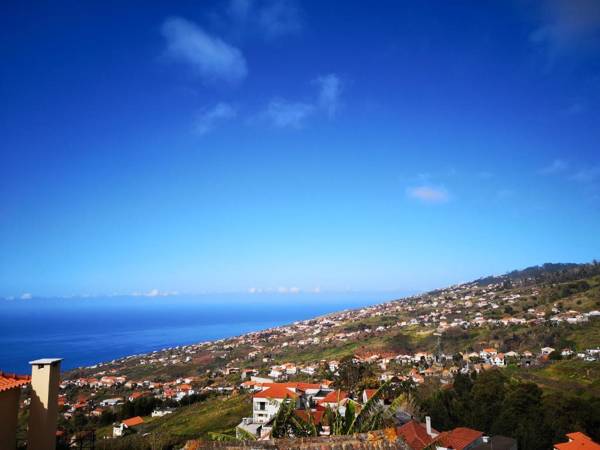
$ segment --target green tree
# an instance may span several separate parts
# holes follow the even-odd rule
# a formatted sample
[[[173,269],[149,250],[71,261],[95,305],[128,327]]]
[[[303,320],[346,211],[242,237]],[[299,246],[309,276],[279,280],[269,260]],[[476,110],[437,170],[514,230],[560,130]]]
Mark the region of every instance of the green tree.
[[[500,414],[493,416],[494,422],[491,431],[495,434],[507,435],[517,439],[519,448],[531,450],[540,450],[550,448],[552,443],[551,433],[544,420],[544,412],[542,404],[542,391],[535,383],[519,383],[509,388],[500,409]]]
[[[506,377],[498,369],[481,372],[474,382],[472,390],[472,402],[471,417],[469,422],[473,428],[489,433],[492,427],[494,419],[498,414],[503,403],[506,391]]]
[[[374,373],[372,366],[355,360],[353,356],[347,356],[341,360],[338,369],[337,374],[334,378],[334,385],[338,388],[345,390],[349,392],[356,390],[357,384],[365,379],[372,377]]]

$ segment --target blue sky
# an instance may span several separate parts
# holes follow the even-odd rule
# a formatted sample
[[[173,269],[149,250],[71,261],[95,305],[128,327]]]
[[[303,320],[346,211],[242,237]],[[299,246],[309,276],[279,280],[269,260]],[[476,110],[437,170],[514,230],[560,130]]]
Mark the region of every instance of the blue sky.
[[[2,2],[0,18],[0,99],[0,296],[15,297],[79,295],[250,292],[298,292],[422,290],[544,262],[588,261],[600,257],[600,4],[594,0],[451,2],[233,0],[220,2]]]

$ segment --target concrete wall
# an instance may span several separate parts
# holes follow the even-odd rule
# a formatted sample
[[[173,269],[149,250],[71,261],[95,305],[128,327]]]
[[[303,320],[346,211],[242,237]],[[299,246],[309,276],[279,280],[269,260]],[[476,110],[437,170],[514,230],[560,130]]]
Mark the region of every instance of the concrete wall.
[[[191,441],[186,442],[185,450],[215,449],[226,450],[308,450],[411,450],[401,437],[397,436],[395,429],[389,429],[348,436],[316,437],[312,438],[282,439],[263,441],[229,442]]]
[[[0,392],[0,450],[14,450],[16,447],[16,434],[18,414],[19,405],[19,401],[21,390],[18,388]]]
[[[31,362],[32,366],[32,374],[31,383],[32,391],[31,396],[30,413],[28,427],[28,450],[54,450],[56,442],[56,430],[58,414],[58,394],[60,379],[60,360],[49,360],[40,360]]]

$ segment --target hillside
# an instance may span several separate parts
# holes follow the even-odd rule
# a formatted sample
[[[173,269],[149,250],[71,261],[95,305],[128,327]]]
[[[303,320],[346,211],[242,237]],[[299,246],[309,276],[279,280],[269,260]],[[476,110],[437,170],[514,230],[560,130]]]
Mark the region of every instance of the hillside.
[[[145,432],[176,442],[194,438],[206,438],[208,432],[229,430],[251,413],[248,397],[236,395],[241,383],[252,375],[290,381],[315,381],[329,379],[338,384],[337,368],[350,358],[367,369],[364,376],[346,388],[357,391],[363,387],[376,387],[381,379],[392,376],[411,378],[423,392],[451,385],[455,373],[487,371],[496,364],[509,379],[519,382],[534,382],[547,393],[564,391],[565,385],[571,395],[592,398],[600,395],[600,336],[600,264],[548,264],[487,278],[369,307],[346,311],[219,341],[169,349],[147,355],[139,355],[67,373],[63,384],[67,407],[76,399],[85,399],[88,410],[97,409],[101,399],[117,396],[125,398],[133,393],[154,399],[145,411]],[[162,418],[149,418],[150,411],[161,404],[177,407],[174,413]],[[190,392],[201,393],[209,399],[198,398],[191,406],[184,406]],[[112,413],[104,408],[102,414],[120,416],[118,406]],[[89,418],[83,426],[94,427],[97,419]],[[102,445],[119,445],[120,439],[111,439]],[[486,354],[491,347],[502,359]],[[72,420],[65,420],[64,428],[72,427]]]

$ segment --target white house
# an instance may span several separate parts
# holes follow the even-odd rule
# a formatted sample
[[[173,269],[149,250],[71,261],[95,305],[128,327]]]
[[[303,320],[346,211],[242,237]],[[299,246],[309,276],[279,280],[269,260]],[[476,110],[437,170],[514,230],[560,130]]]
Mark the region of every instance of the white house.
[[[498,353],[498,354],[490,358],[490,363],[495,366],[500,367],[504,367],[505,365],[505,355],[502,353]]]
[[[118,424],[113,425],[113,437],[119,437],[127,434],[127,431],[131,429],[132,430],[144,423],[143,418],[137,416],[124,420]]]
[[[151,417],[162,417],[166,415],[171,414],[174,412],[174,408],[161,408],[159,409],[152,410]]]
[[[256,423],[265,423],[270,421],[277,413],[282,403],[287,400],[298,403],[299,397],[293,387],[289,387],[275,382],[273,385],[257,393],[253,397],[253,421]]]

